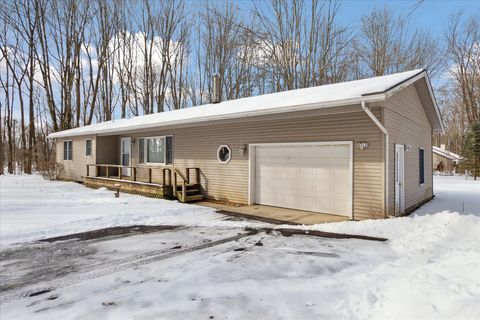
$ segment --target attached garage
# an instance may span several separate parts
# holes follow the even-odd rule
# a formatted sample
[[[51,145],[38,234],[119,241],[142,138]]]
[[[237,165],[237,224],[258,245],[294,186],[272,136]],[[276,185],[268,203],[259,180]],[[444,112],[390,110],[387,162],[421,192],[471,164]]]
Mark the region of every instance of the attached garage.
[[[347,141],[337,142],[256,144],[250,146],[251,165],[250,170],[250,188],[251,202],[257,204],[348,216],[352,217],[352,183],[353,178],[352,159],[352,141]]]

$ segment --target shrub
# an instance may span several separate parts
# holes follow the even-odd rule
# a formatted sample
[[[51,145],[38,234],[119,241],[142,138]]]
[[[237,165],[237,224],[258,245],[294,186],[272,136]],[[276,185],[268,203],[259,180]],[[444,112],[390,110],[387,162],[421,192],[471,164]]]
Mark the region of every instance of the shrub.
[[[54,160],[46,160],[48,161],[43,161],[38,164],[38,169],[39,173],[43,176],[44,179],[49,180],[57,180],[61,179],[62,176],[64,171],[64,167],[62,163],[58,163]]]

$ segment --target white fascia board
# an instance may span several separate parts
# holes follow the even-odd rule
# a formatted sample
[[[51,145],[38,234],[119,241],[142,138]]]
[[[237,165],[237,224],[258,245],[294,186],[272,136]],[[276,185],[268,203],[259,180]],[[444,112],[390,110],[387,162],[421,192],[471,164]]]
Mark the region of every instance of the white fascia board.
[[[447,158],[451,160],[461,160],[462,158],[462,157],[454,153],[442,149],[438,149],[434,147],[435,148],[432,148],[433,153],[434,153],[440,156]]]
[[[359,104],[363,101],[368,102],[372,102],[385,101],[386,97],[384,93],[381,93],[365,97],[360,97],[349,99],[310,104],[298,105],[291,106],[280,108],[272,108],[233,113],[208,116],[197,118],[192,118],[162,122],[157,122],[146,124],[140,124],[132,126],[127,125],[119,127],[108,128],[96,130],[95,129],[69,133],[60,131],[60,132],[53,133],[48,136],[49,139],[67,137],[89,135],[89,134],[106,135],[121,133],[127,131],[146,130],[154,128],[158,128],[168,126],[172,126],[188,124],[194,124],[211,121],[217,121],[233,119],[266,115],[283,113],[301,111],[311,110]]]
[[[441,132],[445,131],[444,125],[440,113],[433,91],[428,75],[427,77],[426,75],[426,79],[428,89],[433,101],[434,107],[437,117],[440,123],[441,131]],[[425,76],[426,74],[426,72],[425,71]]]
[[[438,121],[440,124],[441,132],[445,131],[444,130],[444,127],[442,119],[439,110],[431,85],[427,72],[424,70],[417,75],[399,85],[394,87],[386,92],[386,97],[389,98],[398,92],[411,85],[422,78],[426,78],[425,79],[429,92],[435,111]]]
[[[398,85],[397,85],[390,89],[386,91],[386,97],[389,98],[398,92],[411,85],[418,81],[420,79],[426,77],[426,71],[422,71],[417,75]]]

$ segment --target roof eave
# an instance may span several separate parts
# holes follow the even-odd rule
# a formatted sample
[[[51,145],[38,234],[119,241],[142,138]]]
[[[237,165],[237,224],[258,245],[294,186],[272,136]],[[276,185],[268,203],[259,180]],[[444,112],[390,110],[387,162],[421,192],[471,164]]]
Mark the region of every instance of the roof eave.
[[[440,128],[439,130],[434,130],[434,132],[444,132],[445,128],[444,127],[443,120],[440,113],[433,90],[432,86],[431,85],[430,80],[428,76],[426,70],[425,73],[425,77],[428,89],[431,96],[432,100],[439,124]]]
[[[432,127],[432,132],[443,132],[444,130],[443,120],[442,120],[433,90],[428,76],[427,70],[423,69],[422,71],[408,79],[390,88],[385,91],[386,98],[390,97],[421,79],[424,78],[426,83],[436,116],[436,120],[438,127]]]
[[[380,93],[378,94],[350,99],[346,99],[321,103],[315,103],[291,106],[281,108],[257,110],[253,111],[233,113],[225,115],[207,116],[200,118],[195,118],[183,120],[178,120],[160,123],[142,124],[129,126],[88,131],[73,132],[69,134],[65,131],[69,130],[52,133],[46,137],[50,139],[79,136],[89,135],[93,134],[102,135],[121,133],[127,131],[133,131],[141,129],[149,129],[161,127],[201,123],[211,121],[217,121],[228,120],[238,118],[250,117],[299,111],[313,110],[315,109],[336,107],[359,104],[363,101],[370,103],[372,102],[385,101],[386,97],[384,93]]]

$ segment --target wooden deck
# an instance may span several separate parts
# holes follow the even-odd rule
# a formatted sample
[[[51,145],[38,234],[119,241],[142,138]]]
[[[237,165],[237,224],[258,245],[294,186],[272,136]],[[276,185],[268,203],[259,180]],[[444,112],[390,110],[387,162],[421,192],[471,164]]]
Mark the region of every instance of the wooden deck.
[[[171,186],[164,186],[160,184],[136,181],[133,181],[125,179],[117,179],[112,177],[108,178],[104,177],[89,177],[89,176],[84,179],[85,186],[92,188],[99,188],[104,187],[110,190],[133,194],[137,194],[150,197],[158,198],[173,199],[173,194]]]
[[[84,182],[87,187],[96,188],[105,187],[111,190],[142,195],[152,197],[170,199],[177,199],[183,202],[189,202],[202,200],[200,180],[200,168],[186,168],[186,173],[185,175],[178,169],[172,166],[139,167],[108,164],[87,164],[87,174],[84,178]],[[161,172],[159,182],[153,179],[155,170]],[[138,175],[140,170],[146,171],[148,174]],[[129,176],[122,173],[125,169],[128,169]],[[190,174],[193,170],[194,175]]]

